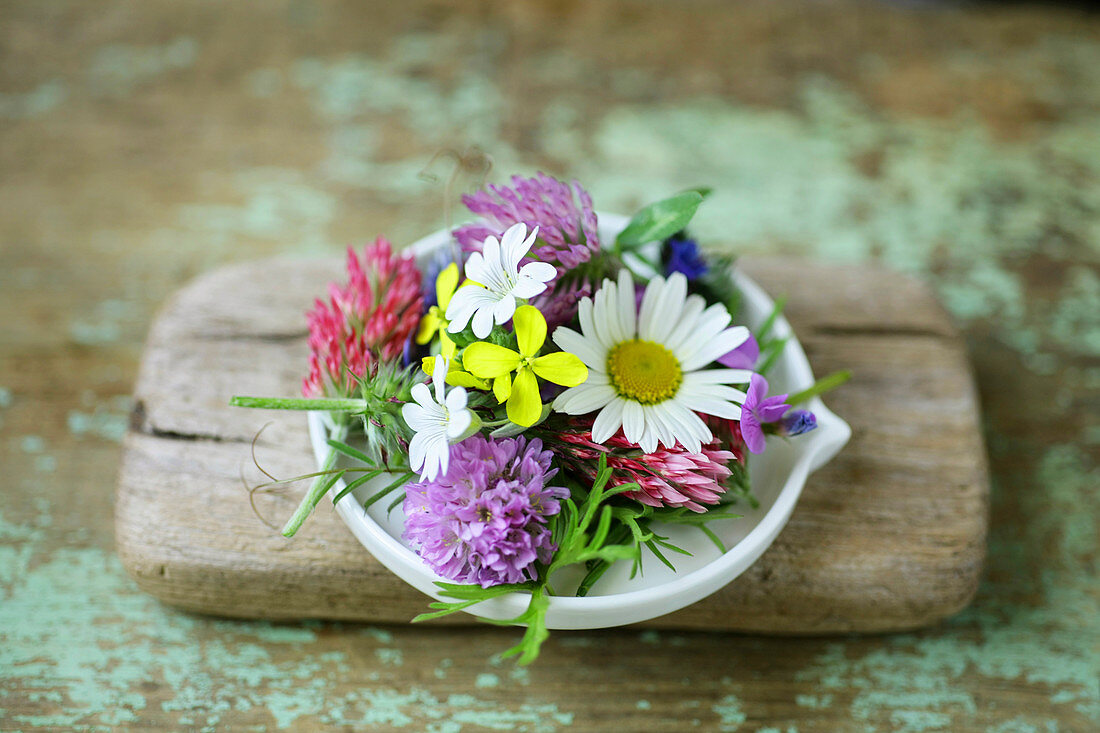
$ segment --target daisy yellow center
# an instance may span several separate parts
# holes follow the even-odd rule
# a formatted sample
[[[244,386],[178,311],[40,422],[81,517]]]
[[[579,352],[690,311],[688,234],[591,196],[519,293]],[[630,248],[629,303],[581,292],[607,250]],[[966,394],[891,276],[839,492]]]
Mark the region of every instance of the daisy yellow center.
[[[632,340],[619,343],[608,354],[607,367],[611,385],[620,396],[648,405],[663,402],[675,396],[682,381],[682,370],[676,357],[662,345],[652,341]]]

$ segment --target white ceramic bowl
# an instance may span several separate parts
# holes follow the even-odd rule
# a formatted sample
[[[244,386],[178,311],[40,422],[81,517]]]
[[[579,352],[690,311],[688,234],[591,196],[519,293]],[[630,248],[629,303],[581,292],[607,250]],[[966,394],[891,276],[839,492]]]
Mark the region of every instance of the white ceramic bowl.
[[[677,569],[674,573],[643,549],[643,573],[629,579],[630,562],[618,562],[597,582],[586,597],[552,596],[546,622],[551,629],[587,629],[631,624],[670,613],[706,597],[737,577],[762,555],[788,521],[809,474],[833,458],[850,438],[851,428],[815,397],[804,406],[816,414],[818,429],[788,441],[769,437],[767,451],[749,460],[752,487],[760,506],[755,510],[740,502],[732,509],[744,518],[714,521],[708,525],[729,549],[723,554],[696,528],[664,525],[661,532],[693,555],[669,554]],[[418,590],[438,600],[454,600],[441,595],[434,583],[444,580],[423,563],[401,536],[405,517],[400,505],[387,515],[388,497],[364,511],[363,500],[392,481],[384,475],[360,487],[337,504],[337,512],[368,551],[386,567]],[[780,317],[773,326],[776,336],[791,335],[769,375],[770,393],[797,392],[815,382],[807,358],[785,319]],[[731,276],[743,295],[739,321],[752,328],[758,327],[771,311],[774,302],[749,278],[735,269]],[[529,594],[514,593],[472,606],[467,612],[490,619],[514,618],[526,610]],[[322,412],[309,414],[310,436],[318,465],[325,461],[328,451],[325,420]],[[422,259],[449,241],[449,232],[443,229],[415,243],[410,251]],[[599,214],[601,240],[610,242],[628,221],[619,215]],[[555,587],[570,587],[568,577],[555,576]],[[345,485],[341,479],[331,490],[338,493]]]

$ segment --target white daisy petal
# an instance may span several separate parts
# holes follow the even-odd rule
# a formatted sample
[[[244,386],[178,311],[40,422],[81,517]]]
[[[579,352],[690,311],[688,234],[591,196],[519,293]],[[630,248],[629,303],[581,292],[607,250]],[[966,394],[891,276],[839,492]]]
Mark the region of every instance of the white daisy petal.
[[[698,415],[676,402],[665,403],[667,407],[666,415],[675,422],[678,429],[676,434],[679,442],[690,452],[698,453],[701,449],[702,443],[711,441],[712,435],[709,429]]]
[[[673,431],[664,417],[664,411],[658,406],[648,405],[643,408],[645,415],[647,426],[652,426],[660,442],[667,446],[675,445],[675,436]]]
[[[645,426],[642,406],[639,402],[632,400],[627,400],[624,405],[623,416],[623,429],[626,439],[630,442],[637,445],[641,438]]]
[[[684,382],[694,384],[746,384],[750,382],[753,372],[749,370],[737,369],[726,369],[720,368],[690,372],[684,376]]]
[[[571,399],[576,395],[578,391],[583,391],[585,385],[583,385],[567,389],[558,395],[551,404],[553,410],[560,412],[564,412],[563,407]]]
[[[651,406],[642,406],[643,432],[638,443],[644,453],[653,453],[657,448],[659,436],[658,424],[654,417]]]
[[[616,395],[614,389],[608,385],[591,385],[585,384],[568,390],[556,399],[554,403],[555,409],[568,415],[583,415],[601,408],[608,404]]]
[[[723,331],[709,341],[701,348],[697,350],[689,356],[682,359],[682,367],[686,370],[698,369],[707,365],[736,348],[746,341],[749,335],[748,329],[742,326],[737,326]]]
[[[592,370],[605,371],[606,367],[607,349],[601,344],[593,340],[586,339],[575,331],[566,327],[558,327],[554,332],[552,339],[563,351],[574,354]]]
[[[678,354],[681,345],[695,334],[698,320],[705,307],[705,301],[701,296],[692,295],[687,298],[678,324],[664,344],[673,354]]]
[[[682,392],[677,395],[676,402],[697,413],[701,413],[734,420],[740,414],[740,410],[731,402],[699,393]]]
[[[614,287],[609,280],[603,280],[603,286],[593,295],[594,301],[592,312],[592,322],[596,339],[601,343],[608,344],[617,343],[617,339],[613,338],[611,325],[608,321],[608,309],[606,303],[609,289]]]
[[[682,362],[704,346],[728,324],[730,317],[724,306],[717,304],[708,308],[698,316],[693,328],[689,331],[690,337],[683,340],[675,351]]]
[[[594,345],[598,344],[606,348],[607,344],[599,340],[594,324],[594,300],[590,297],[585,297],[580,302],[578,306],[578,317],[582,332],[585,338],[591,340]]]
[[[677,398],[691,394],[696,394],[728,401],[740,404],[744,402],[746,396],[745,392],[723,384],[703,384],[685,379]]]
[[[682,273],[676,272],[669,277],[655,306],[656,310],[650,328],[649,340],[662,343],[666,340],[678,323],[682,312],[686,295],[687,282],[685,277]]]
[[[614,435],[622,426],[623,411],[627,402],[618,396],[605,406],[595,419],[591,431],[593,442],[603,443]]]
[[[640,339],[652,340],[652,329],[654,321],[659,316],[656,310],[657,302],[659,300],[665,286],[664,278],[657,277],[652,279],[646,288],[639,313],[637,333]]]
[[[584,383],[591,386],[606,386],[610,384],[608,375],[604,371],[590,369],[588,377]]]
[[[636,312],[637,306],[635,298],[635,289],[632,275],[628,269],[624,268],[620,271],[617,291],[618,301],[615,305],[619,313],[624,339],[633,339],[637,331],[637,316]]]
[[[666,280],[655,276],[646,287],[639,310],[630,273],[622,270],[615,283],[606,279],[590,299],[583,299],[578,307],[580,332],[567,328],[556,329],[552,340],[564,350],[577,355],[590,369],[586,384],[564,391],[553,403],[554,409],[567,414],[582,414],[598,410],[591,429],[593,441],[604,442],[621,429],[627,440],[652,453],[660,444],[672,448],[678,444],[695,453],[714,438],[699,413],[731,418],[738,416],[746,394],[733,386],[747,383],[752,373],[746,370],[701,369],[742,343],[747,333],[742,327],[727,328],[731,317],[723,305],[707,307],[703,297],[688,294],[686,277],[676,272]]]

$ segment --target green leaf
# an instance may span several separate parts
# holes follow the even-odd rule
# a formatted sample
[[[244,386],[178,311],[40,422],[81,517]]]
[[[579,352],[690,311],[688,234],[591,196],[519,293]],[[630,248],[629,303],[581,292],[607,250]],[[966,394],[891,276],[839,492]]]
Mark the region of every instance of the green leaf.
[[[353,491],[361,485],[383,473],[382,469],[376,469],[369,472],[349,483],[333,497],[333,505],[337,504],[342,498]]]
[[[842,370],[830,374],[822,378],[809,388],[793,395],[789,396],[787,399],[788,404],[794,406],[843,384],[852,378],[852,373],[848,370]]]
[[[758,360],[755,370],[763,376],[765,376],[781,355],[786,344],[787,338],[773,339],[766,342],[761,351],[761,356]]]
[[[675,573],[675,566],[661,553],[659,548],[656,543],[656,538],[646,542],[645,544],[656,557],[666,566]]]
[[[412,472],[406,472],[382,489],[364,501],[363,505],[364,509],[369,509],[372,505],[397,488],[408,483],[416,477],[416,474]]]
[[[549,605],[549,600],[541,587],[532,592],[531,600],[526,612],[513,621],[520,623],[526,623],[527,628],[519,644],[503,653],[502,658],[519,655],[519,666],[527,666],[537,658],[542,644],[550,636],[546,624],[546,616]]]
[[[688,191],[649,205],[638,212],[616,238],[616,247],[621,248],[634,248],[653,241],[660,241],[684,229],[696,212],[704,197],[699,191]]]
[[[377,465],[374,460],[361,451],[343,442],[328,438],[327,443],[330,447],[351,458],[362,461],[372,467],[376,467]]]
[[[757,341],[763,343],[767,338],[775,322],[785,307],[787,300],[787,296],[780,296],[774,303],[773,308],[755,335]]]

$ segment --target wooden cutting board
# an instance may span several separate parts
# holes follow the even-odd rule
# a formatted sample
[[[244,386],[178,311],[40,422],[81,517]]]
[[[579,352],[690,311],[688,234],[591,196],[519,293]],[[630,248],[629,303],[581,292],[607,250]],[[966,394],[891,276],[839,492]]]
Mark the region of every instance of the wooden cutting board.
[[[853,427],[852,441],[833,462],[812,476],[785,531],[754,566],[722,590],[692,606],[643,625],[785,633],[871,632],[910,629],[933,623],[967,606],[976,589],[984,556],[987,527],[988,479],[975,392],[963,342],[925,285],[891,271],[790,260],[744,258],[740,266],[774,296],[788,294],[787,314],[818,375],[849,367],[854,379],[825,399]],[[229,408],[231,394],[297,396],[308,356],[304,313],[330,280],[342,278],[341,259],[311,261],[276,259],[223,268],[198,279],[169,299],[152,328],[144,355],[117,488],[116,525],[118,555],[141,588],[173,606],[207,614],[274,619],[319,618],[403,623],[426,608],[429,599],[386,570],[361,547],[326,500],[292,541],[265,525],[253,511],[241,475],[254,484],[261,478],[250,458],[250,441],[266,423],[271,423],[256,443],[256,456],[268,471],[283,478],[314,470],[304,414]],[[281,526],[306,488],[298,483],[281,494],[256,494],[258,514]],[[438,623],[473,623],[472,617],[459,614]]]

